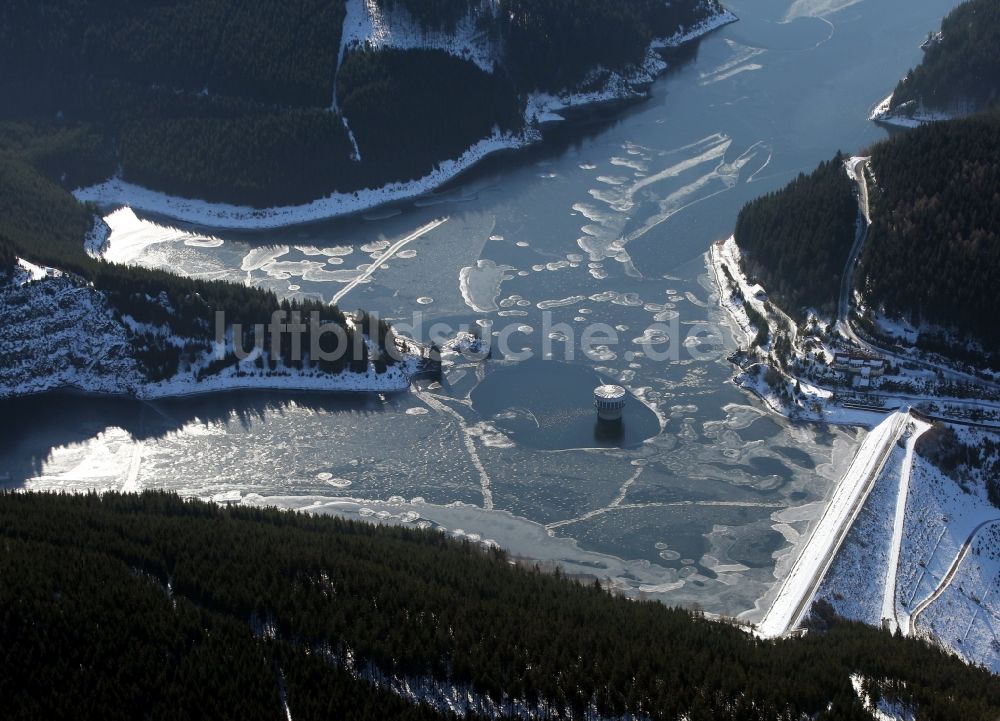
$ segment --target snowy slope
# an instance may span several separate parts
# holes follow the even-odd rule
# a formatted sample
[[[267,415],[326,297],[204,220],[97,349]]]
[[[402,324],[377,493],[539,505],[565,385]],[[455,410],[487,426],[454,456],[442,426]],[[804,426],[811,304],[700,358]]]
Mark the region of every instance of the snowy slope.
[[[972,545],[951,582],[943,593],[919,615],[917,631],[928,634],[948,646],[965,660],[985,666],[995,673],[1000,674],[1000,519],[986,526],[978,532]]]
[[[899,575],[897,581],[897,613],[907,614],[934,591],[970,534],[981,523],[1000,516],[1000,510],[990,504],[981,488],[970,486],[967,492],[929,461],[918,455],[914,457],[913,471],[907,503]]]
[[[0,286],[0,324],[4,329],[0,342],[0,397],[33,393],[64,387],[84,388],[98,392],[127,393],[140,379],[140,372],[132,354],[130,334],[114,315],[103,295],[72,278],[60,275],[49,277],[43,269],[40,274],[35,266],[29,266],[31,283],[26,276]]]
[[[884,625],[885,621],[905,634],[928,638],[970,661],[1000,674],[1000,510],[987,500],[983,475],[990,470],[961,468],[954,472],[965,479],[960,484],[913,450],[915,439],[930,426],[915,419],[905,450],[896,447],[815,596],[828,602],[839,615],[873,625]],[[966,428],[955,429],[964,444],[982,447],[988,431]]]
[[[404,8],[399,7],[388,13],[381,10],[375,0],[346,0],[346,13],[339,55],[340,61],[350,48],[368,45],[373,48],[420,49],[437,49],[474,63],[486,72],[492,73],[499,59],[499,49],[488,34],[477,28],[477,19],[483,15],[494,16],[500,6],[497,0],[482,0],[478,9],[461,20],[452,33],[433,30],[423,30]]]
[[[417,371],[417,356],[406,356],[401,363],[378,375],[371,364],[365,373],[343,372],[334,376],[310,369],[296,370],[280,366],[274,371],[256,368],[253,355],[238,365],[225,368],[220,373],[199,379],[197,375],[215,359],[214,348],[206,347],[193,361],[183,363],[175,377],[159,382],[149,382],[135,356],[134,337],[149,333],[163,337],[177,347],[205,344],[170,335],[169,329],[138,324],[129,317],[119,317],[103,294],[76,278],[20,260],[15,276],[0,284],[0,327],[5,328],[0,340],[0,398],[68,388],[97,393],[129,394],[143,399],[244,389],[302,390],[348,392],[398,392],[408,389],[411,375]]]

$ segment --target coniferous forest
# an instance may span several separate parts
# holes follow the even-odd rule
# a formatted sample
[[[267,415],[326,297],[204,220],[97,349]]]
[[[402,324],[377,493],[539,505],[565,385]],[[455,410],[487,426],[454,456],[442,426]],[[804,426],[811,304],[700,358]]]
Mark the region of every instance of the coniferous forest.
[[[473,143],[491,135],[494,129],[519,131],[526,93],[535,89],[560,90],[582,82],[594,68],[616,69],[642,60],[649,41],[695,23],[717,9],[715,0],[685,0],[667,5],[656,0],[632,0],[610,3],[599,0],[504,0],[496,10],[468,0],[380,0],[382,10],[405,10],[423,28],[449,31],[471,12],[481,33],[493,40],[499,61],[494,73],[442,52],[354,49],[338,67],[345,0],[300,0],[278,3],[261,0],[169,0],[153,3],[123,3],[116,0],[11,0],[0,7],[0,66],[11,70],[0,77],[0,119],[33,123],[56,117],[69,126],[83,123],[100,142],[103,175],[67,173],[62,182],[70,188],[105,177],[120,166],[123,178],[172,194],[260,206],[305,202],[336,191],[344,193],[424,176],[443,160],[456,158]],[[350,135],[352,130],[359,146],[356,154]]]
[[[241,324],[245,330],[244,348],[254,347],[253,326],[267,323],[275,310],[319,313],[324,322],[344,327],[347,345],[342,360],[319,364],[324,372],[339,373],[357,356],[366,358],[366,346],[348,327],[347,318],[338,308],[313,301],[302,303],[280,302],[273,293],[229,282],[193,280],[159,270],[113,264],[89,256],[84,250],[84,236],[92,227],[96,210],[78,202],[52,176],[54,168],[65,167],[82,176],[98,172],[102,162],[101,140],[89,127],[52,124],[0,123],[0,269],[12,265],[15,257],[62,270],[90,283],[103,292],[118,315],[127,315],[139,322],[160,326],[196,345],[183,353],[163,336],[137,336],[134,340],[136,355],[150,380],[161,380],[175,374],[185,352],[203,352],[214,339],[215,311],[224,312],[227,324]],[[380,329],[378,320],[362,312],[357,327],[376,340],[376,368],[380,370],[396,361],[391,339]],[[292,347],[282,347],[282,359],[291,362]],[[360,360],[355,362],[355,370],[364,370]],[[269,335],[263,345],[270,347]]]
[[[704,620],[690,612],[616,597],[592,581],[584,583],[512,564],[503,551],[446,539],[442,534],[267,510],[217,506],[152,491],[141,495],[65,496],[19,493],[0,495],[0,615],[0,693],[6,718],[242,718],[438,719],[446,715],[381,690],[391,677],[406,677],[410,687],[457,687],[489,701],[500,717],[512,714],[515,699],[541,709],[548,718],[580,718],[587,711],[615,717],[628,712],[653,719],[870,719],[852,686],[851,675],[861,675],[866,694],[914,709],[918,718],[964,721],[995,718],[1000,709],[1000,680],[929,645],[835,618],[817,607],[810,632],[799,638],[765,642],[732,625]]]
[[[921,347],[985,365],[995,364],[1000,352],[1000,302],[994,289],[1000,267],[1000,113],[991,111],[966,118],[928,124],[876,144],[870,151],[869,199],[873,220],[854,279],[867,307],[918,326],[927,324],[918,341]],[[807,176],[802,175],[782,190],[749,202],[740,213],[735,238],[745,252],[744,263],[749,276],[760,281],[779,305],[802,318],[804,308],[832,309],[855,232],[856,205],[851,184],[839,155]]]
[[[942,22],[939,38],[929,38],[923,60],[915,69],[911,69],[894,91],[891,106],[896,111],[911,102],[928,109],[962,113],[985,108],[1000,97],[1000,53],[996,52],[1000,44],[1000,5],[994,0],[967,0],[949,13]]]
[[[844,158],[839,152],[834,158],[823,163],[809,175],[802,174],[783,189],[754,200],[744,206],[737,218],[735,237],[744,254],[743,262],[748,276],[763,285],[772,298],[790,314],[804,319],[807,307],[829,312],[835,308],[845,264],[854,241],[857,206],[853,186],[844,169]]]
[[[964,119],[929,124],[876,145],[872,150],[872,167],[877,182],[869,198],[873,204],[873,223],[869,240],[864,245],[856,278],[869,304],[895,317],[902,316],[916,324],[927,323],[951,332],[959,343],[941,343],[942,349],[958,353],[966,340],[979,340],[987,356],[975,355],[988,363],[1000,353],[1000,303],[996,291],[996,279],[1000,273],[1000,114],[993,112]],[[933,343],[933,334],[922,334],[922,342]]]

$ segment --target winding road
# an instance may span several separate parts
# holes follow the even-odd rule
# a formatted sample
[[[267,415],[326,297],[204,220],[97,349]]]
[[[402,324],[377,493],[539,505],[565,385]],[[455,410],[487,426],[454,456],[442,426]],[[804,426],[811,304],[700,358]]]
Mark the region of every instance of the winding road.
[[[862,338],[857,335],[850,322],[851,302],[854,285],[854,274],[862,249],[869,236],[871,223],[868,186],[865,171],[870,158],[866,157],[854,157],[844,163],[858,189],[858,202],[859,208],[856,237],[850,252],[842,275],[837,317],[835,327],[840,334],[865,351],[888,358],[898,364],[916,365],[932,373],[941,373],[947,378],[975,384],[988,389],[996,393],[1000,393],[1000,384],[963,371],[957,370],[947,365],[905,355],[901,355],[886,347]]]
[[[910,617],[910,635],[915,633],[919,616],[931,605],[940,598],[954,579],[968,554],[975,538],[981,530],[987,526],[1000,522],[1000,518],[984,521],[974,528],[965,541],[952,563],[936,588],[929,596],[917,605]]]
[[[869,158],[852,158],[848,163],[853,162],[853,166],[848,166],[852,173],[858,189],[859,213],[856,226],[856,237],[850,252],[842,274],[836,328],[842,335],[857,343],[862,344],[861,340],[856,337],[849,323],[851,294],[854,286],[853,277],[860,253],[867,238],[871,224],[867,184],[864,174],[864,168]]]

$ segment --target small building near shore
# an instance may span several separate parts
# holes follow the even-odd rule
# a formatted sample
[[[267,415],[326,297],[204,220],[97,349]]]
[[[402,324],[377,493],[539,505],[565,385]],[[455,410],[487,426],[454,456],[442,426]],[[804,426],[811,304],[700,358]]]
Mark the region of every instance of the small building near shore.
[[[850,377],[854,385],[867,387],[876,379],[884,375],[886,370],[886,363],[884,359],[873,355],[843,352],[835,352],[832,367]]]

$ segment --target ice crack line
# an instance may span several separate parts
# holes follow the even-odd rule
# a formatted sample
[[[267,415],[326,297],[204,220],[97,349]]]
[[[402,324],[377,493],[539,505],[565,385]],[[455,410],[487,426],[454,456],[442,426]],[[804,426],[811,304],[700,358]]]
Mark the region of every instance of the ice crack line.
[[[621,487],[617,496],[609,505],[609,507],[618,507],[623,501],[627,494],[629,487],[632,486],[641,474],[644,467],[640,466],[630,478],[626,480]]]
[[[569,525],[588,520],[597,516],[618,510],[698,506],[707,507],[736,507],[782,509],[786,508],[786,504],[778,503],[743,501],[698,501],[691,500],[687,501],[636,503],[611,505],[589,511],[578,517],[555,522],[545,525],[546,530],[551,531]]]
[[[438,411],[449,415],[456,419],[463,442],[473,465],[479,473],[482,493],[484,510],[491,511],[494,507],[491,485],[491,480],[479,456],[473,440],[466,427],[465,419],[462,415],[430,394],[419,391],[414,392],[425,404]]]
[[[433,221],[419,228],[412,233],[397,241],[375,260],[369,266],[365,271],[346,285],[332,297],[330,304],[335,305],[349,292],[359,284],[367,280],[374,272],[378,268],[389,260],[408,243],[428,233],[447,222],[449,218],[445,217]]]

